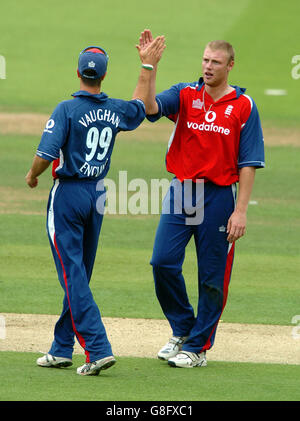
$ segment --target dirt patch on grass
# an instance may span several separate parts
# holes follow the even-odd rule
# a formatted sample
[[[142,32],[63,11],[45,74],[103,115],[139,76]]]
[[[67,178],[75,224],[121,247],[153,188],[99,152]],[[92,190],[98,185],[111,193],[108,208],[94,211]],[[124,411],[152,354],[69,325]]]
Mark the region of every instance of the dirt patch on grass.
[[[0,113],[0,134],[11,134],[34,135],[41,135],[44,129],[46,123],[49,118],[49,115],[32,113]]]
[[[221,322],[216,335],[215,345],[208,353],[208,361],[215,361],[276,363],[283,364],[300,364],[300,339],[295,339],[292,334],[293,326],[253,325],[225,323]],[[109,339],[112,345],[113,351],[116,356],[126,356],[155,358],[160,347],[164,345],[171,334],[169,323],[165,320],[114,318],[103,317],[103,322],[106,328]],[[53,338],[53,328],[59,316],[53,315],[42,315],[2,313],[5,321],[6,329],[5,339],[0,339],[0,351],[39,352],[48,352]],[[73,351],[77,354],[83,354],[83,351],[77,342]]]
[[[0,204],[0,214],[8,214],[41,215],[45,215],[46,213],[45,202],[46,204],[49,195],[49,191],[38,189],[40,190],[23,189],[19,188],[6,187],[0,186],[0,195],[1,199]],[[38,207],[41,209],[34,209]],[[25,184],[25,178],[24,180],[24,186]]]
[[[50,115],[34,113],[0,113],[0,134],[11,134],[34,135],[40,136],[44,129],[46,123]],[[165,120],[154,124],[147,121],[144,121],[140,127],[131,132],[123,132],[118,135],[118,138],[137,139],[141,141],[162,141],[167,143],[170,136],[173,130],[173,124],[165,119]],[[283,145],[290,145],[300,147],[300,128],[264,128],[264,134],[265,144],[270,146]]]
[[[264,128],[264,140],[266,145],[271,146],[283,146],[288,145],[296,147],[300,147],[300,129],[296,128]]]

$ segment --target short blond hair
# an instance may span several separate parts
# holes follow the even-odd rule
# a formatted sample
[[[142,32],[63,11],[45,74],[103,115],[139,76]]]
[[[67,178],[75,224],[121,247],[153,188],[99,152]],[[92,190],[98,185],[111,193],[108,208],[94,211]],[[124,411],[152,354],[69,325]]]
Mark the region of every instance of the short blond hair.
[[[229,59],[228,62],[234,61],[235,57],[235,52],[232,45],[228,42],[223,40],[216,40],[208,43],[205,48],[209,48],[212,50],[221,50],[225,51],[228,55]]]

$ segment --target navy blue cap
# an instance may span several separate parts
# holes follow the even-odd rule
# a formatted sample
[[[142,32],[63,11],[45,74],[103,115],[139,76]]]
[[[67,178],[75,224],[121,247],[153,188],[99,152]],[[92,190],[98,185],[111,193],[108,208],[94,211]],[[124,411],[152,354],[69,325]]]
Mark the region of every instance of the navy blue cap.
[[[92,46],[86,48],[80,53],[78,61],[78,70],[81,76],[90,79],[96,79],[100,78],[104,76],[107,70],[108,59],[108,55],[105,50],[100,47]]]

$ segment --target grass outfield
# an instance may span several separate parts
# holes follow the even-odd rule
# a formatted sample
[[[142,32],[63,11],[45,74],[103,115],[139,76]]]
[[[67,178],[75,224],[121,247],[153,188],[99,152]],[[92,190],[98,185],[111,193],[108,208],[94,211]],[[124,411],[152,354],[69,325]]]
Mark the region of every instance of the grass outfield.
[[[2,3],[0,18],[1,33],[0,54],[6,58],[7,80],[0,80],[1,94],[0,109],[14,111],[25,110],[50,113],[59,101],[70,97],[71,93],[77,90],[78,80],[76,75],[77,57],[80,50],[88,45],[99,44],[108,50],[110,59],[107,77],[102,88],[111,96],[127,99],[131,97],[138,76],[139,60],[135,48],[140,32],[149,26],[155,35],[163,33],[166,37],[167,47],[159,69],[157,84],[157,91],[164,90],[176,82],[197,80],[200,74],[202,51],[207,42],[213,39],[227,39],[234,45],[236,52],[236,65],[231,74],[231,83],[247,87],[247,93],[254,97],[264,121],[277,125],[299,125],[298,110],[299,81],[292,78],[292,57],[299,55],[298,17],[300,13],[300,4],[298,0],[290,0],[285,3],[278,0],[235,0],[204,2],[192,0],[183,8],[181,0],[154,0],[141,6],[138,0],[108,2],[88,0],[83,3],[78,0],[71,1],[45,0],[41,5],[35,0],[20,1],[13,0]],[[263,93],[267,89],[284,89],[288,93],[284,96],[267,96]]]
[[[66,369],[41,368],[35,365],[36,354],[27,353],[1,352],[1,365],[4,372],[9,373],[5,381],[0,384],[0,400],[7,401],[15,400],[22,401],[171,401],[298,401],[300,397],[299,386],[300,366],[292,365],[262,364],[210,362],[207,367],[188,370],[171,368],[164,362],[158,360],[141,358],[118,358],[115,366],[96,377],[81,377],[76,374],[76,367],[82,364],[82,358],[75,355],[73,359],[74,365]]]

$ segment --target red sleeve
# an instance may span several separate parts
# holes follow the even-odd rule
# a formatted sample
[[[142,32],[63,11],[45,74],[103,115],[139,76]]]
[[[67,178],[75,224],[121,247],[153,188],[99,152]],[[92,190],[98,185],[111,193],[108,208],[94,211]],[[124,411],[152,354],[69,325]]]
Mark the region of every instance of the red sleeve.
[[[56,169],[59,165],[59,159],[57,159],[53,161],[52,168],[52,175],[54,179],[58,178],[58,177],[55,171]]]

